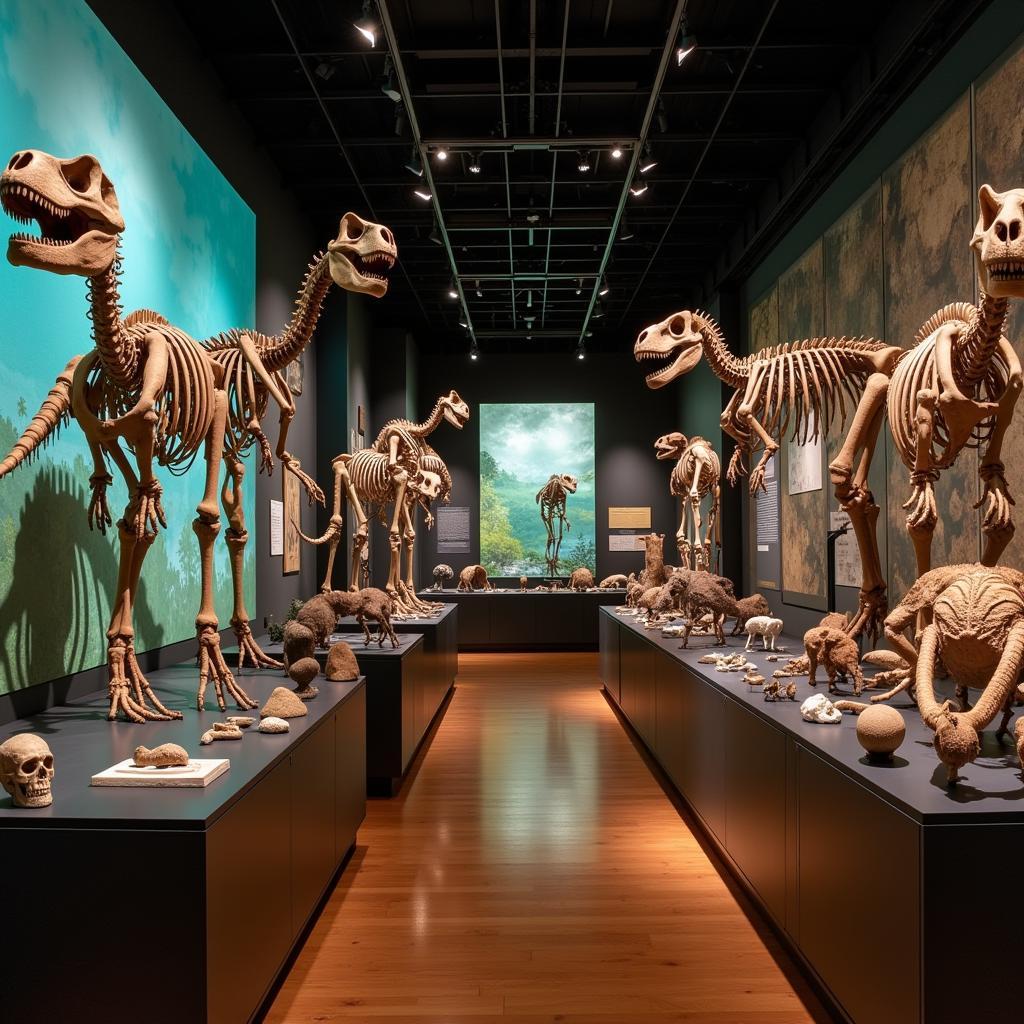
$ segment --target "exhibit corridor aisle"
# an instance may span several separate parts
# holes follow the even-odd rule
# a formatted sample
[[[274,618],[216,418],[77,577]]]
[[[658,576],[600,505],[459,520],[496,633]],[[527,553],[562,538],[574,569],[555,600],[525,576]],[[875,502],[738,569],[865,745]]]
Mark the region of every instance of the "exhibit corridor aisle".
[[[829,1019],[766,928],[758,932],[636,750],[599,689],[597,654],[462,654],[456,692],[442,722],[396,799],[371,800],[355,853],[265,1019],[273,1023],[380,1020],[469,1024],[499,1017],[513,1021],[622,1022],[685,1020],[718,1024],[776,1024]]]

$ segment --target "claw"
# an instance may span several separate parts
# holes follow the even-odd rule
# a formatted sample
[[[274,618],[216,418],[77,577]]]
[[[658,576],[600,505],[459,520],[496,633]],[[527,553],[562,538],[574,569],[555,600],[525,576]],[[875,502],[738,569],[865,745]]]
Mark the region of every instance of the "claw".
[[[97,473],[90,477],[91,498],[87,513],[87,519],[90,531],[94,528],[104,535],[108,526],[112,525],[112,518],[106,498],[106,488],[112,484],[112,477],[106,473]]]
[[[258,705],[237,683],[226,663],[220,645],[220,637],[215,625],[200,625],[198,629],[200,681],[197,696],[197,709],[202,712],[205,708],[205,694],[209,680],[213,680],[219,710],[226,710],[224,689],[241,709],[248,710],[255,709]]]
[[[239,652],[237,666],[239,673],[244,668],[247,658],[255,669],[270,668],[280,669],[284,667],[282,662],[275,659],[264,652],[256,642],[248,622],[232,623],[237,640]]]
[[[149,721],[167,721],[181,719],[183,713],[169,710],[156,696],[138,664],[131,639],[121,636],[112,638],[108,646],[109,694],[110,701],[107,719],[112,721],[117,719],[119,712],[123,712],[129,721],[140,724]]]

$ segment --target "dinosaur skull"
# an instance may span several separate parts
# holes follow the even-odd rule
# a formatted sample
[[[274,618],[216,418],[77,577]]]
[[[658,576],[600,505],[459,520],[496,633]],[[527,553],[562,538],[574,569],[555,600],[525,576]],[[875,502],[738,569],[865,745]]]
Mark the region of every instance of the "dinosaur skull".
[[[688,441],[686,436],[678,432],[672,432],[658,438],[654,443],[657,460],[664,460],[675,459],[681,456],[687,445]]]
[[[565,491],[571,494],[575,494],[577,490],[578,484],[577,478],[575,476],[568,474],[561,474],[557,477],[559,482]]]
[[[36,808],[48,806],[52,803],[51,781],[54,775],[54,759],[49,747],[41,738],[29,733],[22,733],[9,738],[0,747],[0,783],[11,796],[15,807]]]
[[[24,223],[37,222],[41,234],[18,233],[9,238],[7,257],[11,264],[67,275],[96,276],[109,268],[115,257],[118,237],[125,227],[114,188],[97,159],[90,155],[61,160],[39,150],[23,150],[14,154],[0,177],[0,203],[11,217]]]
[[[443,482],[440,476],[436,473],[428,471],[418,470],[407,485],[428,501],[435,501],[439,496],[443,488]]]
[[[369,294],[379,298],[386,294],[388,287],[388,275],[397,258],[397,248],[392,234],[388,228],[364,219],[349,211],[340,220],[338,237],[328,244],[330,274],[336,285],[349,291]]]
[[[457,429],[461,429],[471,416],[468,404],[460,397],[457,391],[452,390],[445,401],[443,414],[446,420]]]
[[[693,369],[699,361],[702,353],[702,336],[696,325],[696,317],[691,311],[683,310],[658,323],[640,331],[634,346],[635,361],[659,360],[661,365],[645,377],[646,385],[652,389],[660,388]]]
[[[989,185],[983,185],[979,191],[980,217],[970,244],[974,252],[979,281],[984,292],[995,297],[1024,297],[1024,189],[1014,189],[998,194]]]

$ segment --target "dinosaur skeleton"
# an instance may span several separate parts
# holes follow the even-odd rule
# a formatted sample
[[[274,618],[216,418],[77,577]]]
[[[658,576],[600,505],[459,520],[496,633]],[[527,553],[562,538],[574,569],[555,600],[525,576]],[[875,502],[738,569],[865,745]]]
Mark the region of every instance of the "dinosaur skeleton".
[[[429,503],[439,498],[446,503],[449,499],[452,483],[446,464],[425,439],[445,420],[460,430],[470,416],[468,406],[454,390],[439,398],[427,419],[420,423],[397,419],[386,423],[371,446],[353,455],[341,454],[333,460],[334,490],[331,520],[324,534],[316,538],[299,535],[310,544],[330,544],[323,591],[331,591],[335,554],[342,535],[343,518],[342,509],[346,496],[353,507],[356,521],[353,543],[351,580],[356,584],[358,567],[368,540],[368,507],[376,503],[384,520],[388,505],[394,505],[389,530],[391,558],[387,590],[399,614],[431,614],[441,607],[435,603],[422,601],[417,597],[414,579],[415,513],[417,506],[424,509],[428,528],[434,523]],[[405,570],[402,574],[401,549],[405,549]],[[390,486],[382,479],[382,472],[389,476]]]
[[[559,552],[564,531],[571,531],[571,525],[566,516],[567,495],[576,493],[578,483],[576,477],[569,474],[553,474],[537,494],[535,499],[539,506],[540,515],[547,532],[547,538],[545,554],[548,575],[554,577],[558,574]]]
[[[721,465],[717,454],[708,441],[698,436],[689,439],[678,431],[658,437],[654,444],[657,460],[677,459],[670,478],[670,494],[682,499],[681,521],[676,535],[676,544],[684,567],[696,569],[707,569],[717,572],[721,544],[719,518]],[[701,541],[701,503],[710,494],[711,500],[706,533]],[[712,536],[715,544],[714,562],[711,553]]]
[[[223,657],[213,599],[213,548],[220,525],[217,484],[223,455],[227,472],[220,499],[228,516],[235,603],[233,619],[243,652],[256,653],[241,642],[248,632],[248,615],[242,602],[241,567],[246,534],[240,495],[243,468],[238,457],[248,440],[239,430],[234,449],[226,440],[231,421],[225,367],[209,350],[153,311],[139,310],[122,319],[118,285],[120,275],[119,238],[125,227],[113,185],[92,155],[61,161],[39,150],[16,152],[0,177],[0,204],[15,220],[37,222],[42,235],[12,235],[7,256],[12,265],[87,278],[95,350],[71,360],[25,431],[0,465],[0,477],[11,472],[51,437],[65,418],[74,415],[86,436],[94,462],[88,522],[102,531],[113,524],[105,493],[112,480],[105,460],[112,460],[126,482],[130,498],[118,526],[120,546],[117,592],[108,631],[109,719],[123,712],[132,722],[181,718],[159,701],[139,667],[134,650],[133,608],[143,562],[160,526],[166,527],[159,483],[153,472],[153,460],[175,472],[187,469],[202,450],[206,464],[205,490],[192,525],[200,546],[202,598],[196,621],[200,679],[196,705],[203,709],[208,681],[213,680],[219,707],[225,709],[224,690],[244,709],[257,706],[235,680]],[[248,415],[261,408],[261,392],[252,379],[253,372],[271,394],[258,352],[239,334],[238,344],[246,359]],[[380,280],[367,278],[349,261],[354,271],[345,288],[380,293]],[[339,251],[338,264],[349,258]]]
[[[866,628],[876,635],[885,611],[885,588],[875,530],[879,510],[867,485],[870,462],[881,425],[889,376],[902,350],[871,339],[823,337],[771,347],[741,358],[728,351],[717,323],[705,313],[682,311],[640,332],[634,347],[636,361],[669,360],[646,376],[647,387],[660,388],[695,367],[703,351],[715,375],[735,390],[721,417],[722,429],[738,442],[726,474],[732,485],[745,473],[744,452],[751,456],[763,443],[764,453],[750,472],[750,493],[764,487],[765,468],[792,422],[794,440],[804,443],[818,439],[829,428],[838,413],[841,425],[846,422],[847,404],[857,408],[843,450],[830,468],[838,501],[850,517],[860,549],[863,575],[859,611],[849,627],[854,636]]]

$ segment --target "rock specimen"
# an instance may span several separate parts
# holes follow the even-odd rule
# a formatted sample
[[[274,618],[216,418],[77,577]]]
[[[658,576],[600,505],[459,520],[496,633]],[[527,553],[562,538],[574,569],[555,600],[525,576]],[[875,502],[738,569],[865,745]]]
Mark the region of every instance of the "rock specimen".
[[[241,729],[247,729],[257,722],[255,718],[247,716],[229,716],[225,719],[228,723],[236,726]]]
[[[261,733],[276,734],[286,733],[290,731],[290,725],[288,721],[282,718],[274,716],[269,716],[261,720],[258,729]]]
[[[308,714],[308,710],[304,702],[292,691],[284,687],[277,687],[271,693],[268,699],[260,711],[260,718],[276,717],[285,719],[304,716]]]
[[[151,749],[141,745],[136,748],[133,755],[133,764],[138,767],[156,767],[187,766],[189,762],[189,756],[185,748],[173,743],[166,743]]]
[[[793,682],[783,685],[777,678],[773,678],[765,683],[763,692],[765,701],[770,702],[780,701],[786,699],[795,701],[797,692],[796,684]]]
[[[55,774],[53,756],[46,742],[35,734],[21,733],[7,739],[0,747],[0,783],[11,796],[14,806],[24,808],[39,808],[52,804],[52,780]]]
[[[213,724],[212,728],[203,733],[200,739],[200,743],[204,745],[217,741],[226,740],[241,740],[243,737],[243,732],[239,727],[228,722],[217,722]]]
[[[359,672],[358,663],[351,647],[346,641],[339,641],[331,646],[326,659],[325,676],[329,681],[350,681],[358,678]]]
[[[823,694],[814,694],[806,699],[800,706],[800,713],[803,719],[807,721],[822,724],[838,724],[842,719],[842,712]]]
[[[861,745],[871,758],[889,759],[905,739],[906,727],[903,716],[892,706],[881,704],[875,704],[867,707],[859,713],[856,726],[856,734]]]

